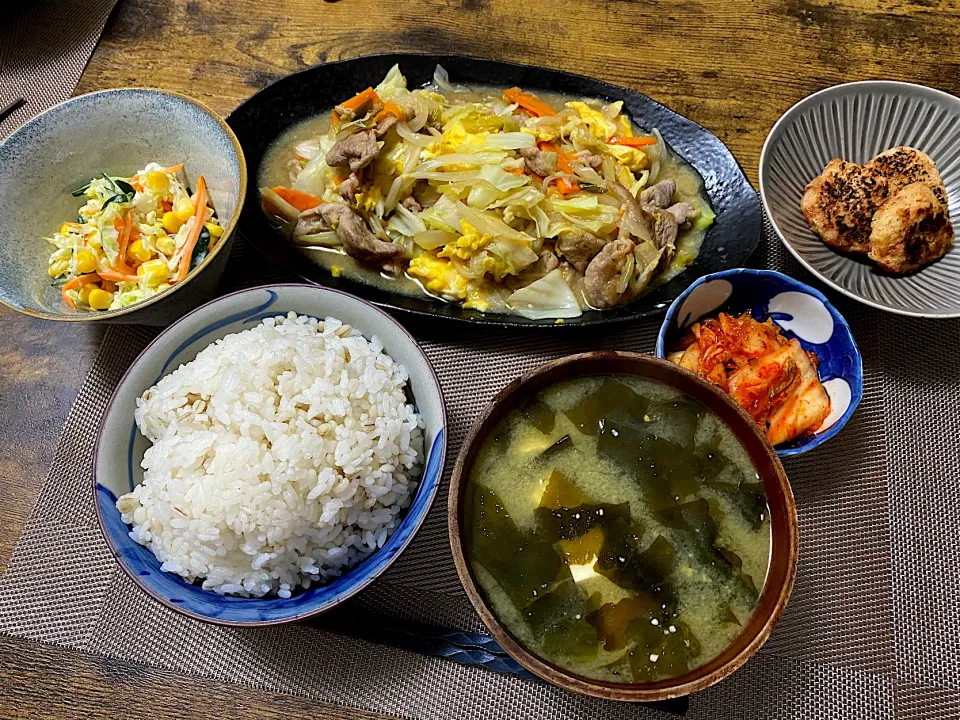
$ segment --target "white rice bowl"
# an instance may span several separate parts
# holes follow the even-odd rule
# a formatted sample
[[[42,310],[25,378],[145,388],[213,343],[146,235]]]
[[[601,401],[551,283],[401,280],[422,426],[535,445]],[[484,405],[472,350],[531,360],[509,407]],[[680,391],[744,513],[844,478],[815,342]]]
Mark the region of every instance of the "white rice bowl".
[[[116,502],[124,522],[132,526],[130,537],[153,551],[164,569],[216,593],[255,597],[274,595],[287,599],[295,590],[334,579],[380,548],[399,525],[416,492],[423,460],[423,422],[406,396],[407,370],[388,356],[376,336],[369,340],[332,317],[321,321],[292,313],[267,319],[254,328],[222,338],[144,392],[137,402],[135,417],[138,428],[152,444],[143,457],[144,481]]]

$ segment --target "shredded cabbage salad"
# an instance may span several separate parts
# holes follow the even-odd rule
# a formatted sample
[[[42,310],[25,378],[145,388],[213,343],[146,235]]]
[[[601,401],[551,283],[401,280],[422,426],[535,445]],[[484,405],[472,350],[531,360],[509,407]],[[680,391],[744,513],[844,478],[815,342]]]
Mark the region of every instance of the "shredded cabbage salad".
[[[64,222],[49,240],[56,248],[49,257],[48,274],[60,287],[64,302],[74,308],[99,311],[127,307],[169,289],[203,261],[224,233],[209,199],[203,175],[198,178],[195,193],[190,193],[182,165],[163,167],[156,163],[149,163],[131,178],[120,178],[102,174],[74,192],[73,196],[85,198],[86,202],[79,210],[77,222]]]
[[[339,249],[367,267],[415,279],[427,293],[480,311],[514,313],[536,319],[577,317],[588,307],[608,307],[635,299],[666,267],[674,252],[677,234],[693,227],[705,230],[714,217],[705,198],[681,196],[674,185],[659,205],[643,205],[641,192],[666,178],[667,147],[658,133],[636,134],[620,103],[577,99],[555,108],[534,94],[515,88],[499,91],[475,91],[452,85],[440,66],[429,86],[410,90],[398,66],[394,66],[379,85],[365,90],[334,108],[328,133],[296,145],[290,185],[260,188],[265,211],[289,225],[296,245]]]

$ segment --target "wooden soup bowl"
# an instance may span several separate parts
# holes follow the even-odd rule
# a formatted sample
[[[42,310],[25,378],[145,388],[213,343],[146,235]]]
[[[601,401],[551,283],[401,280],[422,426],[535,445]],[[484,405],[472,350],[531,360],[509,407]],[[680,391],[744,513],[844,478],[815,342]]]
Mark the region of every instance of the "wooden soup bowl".
[[[547,363],[510,383],[482,411],[461,447],[453,472],[448,503],[449,535],[457,571],[468,597],[487,628],[507,653],[532,673],[561,688],[599,698],[637,702],[662,701],[700,691],[729,676],[757,652],[770,635],[785,608],[794,583],[798,552],[798,523],[793,495],[786,474],[775,452],[753,420],[723,392],[677,365],[642,354],[607,351],[578,354]],[[602,681],[580,676],[542,658],[521,643],[496,617],[475,578],[463,544],[464,506],[469,474],[482,441],[521,401],[547,387],[571,378],[622,373],[660,382],[681,392],[704,405],[724,421],[745,449],[763,483],[771,518],[771,550],[769,568],[756,610],[733,643],[717,657],[679,677],[643,683],[622,683]]]

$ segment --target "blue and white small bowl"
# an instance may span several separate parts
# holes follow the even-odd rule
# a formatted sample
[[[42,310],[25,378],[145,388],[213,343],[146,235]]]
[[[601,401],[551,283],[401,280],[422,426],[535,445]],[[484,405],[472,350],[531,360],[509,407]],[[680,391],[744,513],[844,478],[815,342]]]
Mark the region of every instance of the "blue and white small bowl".
[[[796,455],[814,449],[838,433],[853,414],[862,397],[863,375],[861,355],[848,324],[824,295],[815,289],[778,272],[738,268],[703,276],[688,288],[670,305],[658,337],[656,348],[657,357],[666,358],[669,339],[679,335],[698,320],[722,311],[737,315],[749,310],[759,320],[770,318],[780,327],[787,338],[797,338],[803,347],[817,355],[819,362],[819,374],[831,401],[831,412],[815,433],[778,445],[775,449],[781,457]]]
[[[439,382],[433,368],[412,336],[389,315],[368,303],[341,292],[315,286],[290,284],[253,288],[221,297],[191,312],[160,334],[140,355],[122,379],[108,406],[96,447],[93,489],[99,523],[110,550],[124,571],[148,594],[175,611],[197,619],[230,626],[262,626],[299,620],[329,610],[363,589],[384,572],[411,542],[435,499],[444,465],[446,449],[446,413]],[[292,312],[322,319],[330,315],[355,328],[368,339],[375,335],[382,342],[385,352],[407,368],[414,403],[423,419],[426,454],[423,476],[413,501],[401,523],[382,548],[329,585],[315,586],[290,598],[246,598],[221,595],[189,583],[176,574],[161,571],[159,562],[152,551],[134,541],[116,506],[116,500],[143,480],[141,461],[149,443],[137,430],[134,419],[137,398],[160,378],[193,359],[203,349],[224,336],[252,328],[265,318]]]

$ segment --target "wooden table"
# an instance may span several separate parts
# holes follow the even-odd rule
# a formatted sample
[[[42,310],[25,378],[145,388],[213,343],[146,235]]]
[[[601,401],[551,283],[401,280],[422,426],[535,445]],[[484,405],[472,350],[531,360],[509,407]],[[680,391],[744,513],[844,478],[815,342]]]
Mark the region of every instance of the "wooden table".
[[[185,92],[227,115],[242,99],[284,74],[322,62],[382,51],[460,53],[493,57],[577,72],[640,90],[711,129],[733,150],[754,183],[763,139],[782,111],[809,93],[842,81],[882,78],[919,82],[960,95],[960,12],[936,0],[664,0],[582,0],[567,3],[563,17],[551,17],[552,0],[395,0],[387,4],[369,0],[121,0],[76,93],[121,86],[150,86]],[[226,717],[242,710],[266,717],[374,718],[383,716],[132,665],[18,639],[0,638],[0,717]],[[21,528],[37,498],[61,428],[103,334],[96,326],[45,323],[2,309],[0,321],[0,573],[5,569]]]

